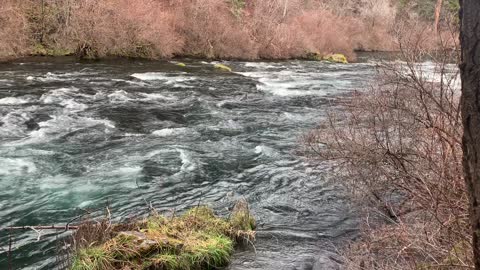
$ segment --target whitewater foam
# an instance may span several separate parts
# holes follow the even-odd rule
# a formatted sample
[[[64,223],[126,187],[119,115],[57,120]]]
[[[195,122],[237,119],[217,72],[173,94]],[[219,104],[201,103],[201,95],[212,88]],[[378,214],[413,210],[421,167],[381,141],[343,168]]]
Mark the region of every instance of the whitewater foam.
[[[197,79],[194,77],[189,77],[181,76],[187,73],[174,73],[152,72],[147,72],[145,73],[135,73],[130,76],[143,81],[162,81],[166,84],[171,85],[174,87],[184,88],[188,88],[192,86],[190,86],[183,84],[180,83],[190,81]]]
[[[64,115],[50,115],[51,119],[43,122],[38,123],[39,129],[31,132],[28,138],[22,140],[17,142],[16,145],[21,145],[37,143],[47,142],[52,140],[58,137],[66,134],[80,129],[85,128],[101,125],[105,126],[105,133],[109,133],[115,126],[112,121],[107,120],[84,117]]]
[[[127,92],[123,90],[118,90],[114,92],[108,95],[107,95],[111,102],[117,103],[122,102],[124,102],[132,100]]]
[[[146,100],[155,100],[160,99],[170,101],[178,100],[175,97],[167,96],[161,94],[155,93],[141,93],[140,95],[144,96]]]
[[[197,169],[197,165],[194,161],[191,154],[188,152],[184,150],[178,150],[177,148],[177,150],[180,154],[180,158],[182,163],[181,170],[183,172],[189,172],[193,171]]]
[[[25,175],[33,173],[38,170],[35,164],[35,163],[28,159],[18,158],[0,158],[0,175],[9,175],[18,176]]]
[[[167,128],[165,129],[157,130],[153,132],[152,131],[152,135],[160,137],[164,137],[171,136],[187,134],[192,133],[186,128]]]
[[[8,97],[0,99],[0,105],[15,105],[26,104],[32,102],[31,99],[22,98],[14,97]]]
[[[272,157],[277,155],[275,150],[272,148],[268,147],[264,145],[260,145],[255,147],[255,153],[258,154],[262,154],[266,156]]]

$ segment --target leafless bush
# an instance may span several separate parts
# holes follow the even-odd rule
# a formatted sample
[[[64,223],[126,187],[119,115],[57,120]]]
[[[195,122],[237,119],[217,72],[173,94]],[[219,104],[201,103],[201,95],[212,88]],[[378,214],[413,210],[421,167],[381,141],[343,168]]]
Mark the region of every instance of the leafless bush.
[[[468,198],[466,194],[462,172],[462,154],[461,145],[462,127],[459,108],[460,87],[457,67],[451,61],[456,58],[456,51],[445,49],[433,53],[424,49],[421,35],[408,37],[402,36],[399,43],[405,61],[383,64],[379,67],[378,84],[363,92],[357,92],[343,108],[330,115],[327,123],[305,137],[307,149],[313,159],[331,160],[340,168],[338,176],[357,199],[367,206],[364,213],[365,220],[362,240],[352,244],[346,251],[346,269],[451,269],[461,267],[468,268],[471,264],[471,250],[468,232]],[[431,62],[422,63],[427,56]]]
[[[9,0],[4,0],[0,6],[0,58],[5,58],[14,57],[25,53],[29,41],[27,32],[25,31],[26,25],[26,20],[19,7],[15,1]]]
[[[143,0],[139,1],[127,0],[116,1],[110,0],[97,1],[91,0],[81,0],[72,4],[71,24],[67,38],[76,48],[78,54],[83,57],[92,58],[111,55],[121,55],[125,56],[154,58],[161,57],[169,57],[180,51],[182,44],[181,38],[175,33],[171,14],[165,13],[161,2],[150,0]]]
[[[27,54],[63,55],[74,52],[80,57],[91,58],[110,56],[119,56],[153,58],[167,58],[177,55],[213,58],[234,58],[249,59],[268,58],[273,59],[300,58],[312,53],[342,53],[354,59],[354,49],[375,50],[387,50],[398,49],[392,38],[395,33],[394,24],[399,16],[396,7],[391,1],[375,0],[344,0],[340,1],[322,0],[303,1],[299,0],[257,0],[253,1],[233,0],[177,0],[98,0],[7,0],[0,8],[0,57]],[[426,24],[415,19],[410,30],[425,34]],[[433,29],[428,32],[435,37]]]
[[[233,10],[234,8],[228,1],[218,0],[207,0],[203,1],[182,1],[175,9],[176,18],[180,21],[178,30],[185,39],[185,45],[182,53],[188,55],[212,58],[235,58],[252,59],[257,58],[257,46],[250,36],[242,14],[240,10]]]

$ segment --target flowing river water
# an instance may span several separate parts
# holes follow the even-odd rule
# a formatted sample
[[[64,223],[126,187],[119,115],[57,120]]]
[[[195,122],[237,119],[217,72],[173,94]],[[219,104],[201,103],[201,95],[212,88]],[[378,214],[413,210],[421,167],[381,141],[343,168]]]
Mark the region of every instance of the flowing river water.
[[[375,64],[366,62],[346,65],[301,61],[269,62],[224,62],[235,71],[231,73],[215,70],[210,62],[186,61],[187,67],[181,67],[169,62],[131,61],[123,60],[80,63],[68,58],[54,59],[32,59],[0,65],[0,227],[8,226],[64,224],[87,209],[109,205],[115,219],[148,213],[148,203],[161,211],[181,210],[201,203],[209,205],[224,215],[237,199],[246,198],[259,224],[256,247],[237,251],[230,269],[311,269],[316,262],[317,269],[334,269],[338,263],[335,246],[355,234],[358,224],[354,209],[340,188],[329,179],[331,169],[326,165],[311,164],[297,152],[301,136],[316,126],[323,119],[336,96],[364,87],[375,76]],[[0,235],[0,269],[54,269],[58,238],[51,232],[44,232],[39,241],[35,232],[28,231],[13,234],[13,255],[7,256],[10,237],[5,232]]]

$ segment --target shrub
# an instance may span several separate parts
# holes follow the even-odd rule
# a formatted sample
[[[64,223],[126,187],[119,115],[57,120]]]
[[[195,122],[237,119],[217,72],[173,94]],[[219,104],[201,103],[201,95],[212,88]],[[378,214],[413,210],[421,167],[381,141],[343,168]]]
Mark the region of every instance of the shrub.
[[[451,61],[457,57],[456,52],[445,49],[439,53],[426,50],[421,46],[422,42],[413,37],[407,40],[399,40],[404,62],[384,63],[380,68],[378,82],[368,90],[356,93],[342,109],[331,114],[327,122],[305,138],[308,151],[313,159],[329,160],[338,166],[339,179],[343,179],[345,185],[365,207],[364,218],[363,237],[345,250],[346,269],[448,269],[471,266],[471,247],[464,244],[470,242],[468,226],[468,201],[462,173],[462,151],[461,146],[462,126],[459,109],[459,98],[460,94],[458,68]],[[433,55],[432,66],[420,63]]]
[[[71,25],[67,37],[75,47],[78,55],[85,58],[94,58],[115,55],[150,58],[169,57],[181,51],[182,40],[175,32],[172,14],[163,11],[163,6],[161,2],[150,0],[135,1],[131,0],[122,0],[118,1],[108,0],[99,1],[89,0],[75,1],[72,7]]]
[[[0,6],[0,59],[5,58],[9,58],[24,54],[27,51],[29,39],[26,29],[26,19],[20,7],[15,0],[4,0]]]

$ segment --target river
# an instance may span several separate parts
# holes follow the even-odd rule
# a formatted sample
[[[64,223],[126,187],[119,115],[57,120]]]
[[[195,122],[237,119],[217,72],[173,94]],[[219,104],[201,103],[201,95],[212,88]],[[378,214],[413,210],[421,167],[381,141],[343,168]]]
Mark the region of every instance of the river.
[[[113,60],[81,63],[68,58],[36,58],[0,65],[0,226],[64,224],[86,210],[109,205],[116,220],[148,213],[148,203],[160,211],[177,211],[200,204],[208,204],[224,215],[237,199],[246,198],[259,224],[256,247],[239,251],[234,256],[230,269],[311,269],[315,261],[327,269],[334,268],[339,259],[335,247],[354,236],[358,228],[358,218],[344,193],[331,177],[331,168],[327,165],[311,164],[297,152],[302,135],[318,125],[337,96],[364,87],[375,76],[375,64],[364,61],[348,65],[301,61],[263,62],[222,61],[233,69],[233,74],[213,69],[213,63],[196,60],[184,60],[186,68],[167,61]],[[14,269],[54,269],[56,251],[61,241],[51,232],[44,232],[39,241],[34,231],[15,233],[12,238],[14,251],[10,261],[7,255],[9,236],[4,232],[0,237],[0,269],[7,269],[10,263]]]

